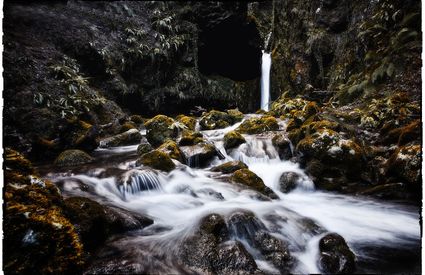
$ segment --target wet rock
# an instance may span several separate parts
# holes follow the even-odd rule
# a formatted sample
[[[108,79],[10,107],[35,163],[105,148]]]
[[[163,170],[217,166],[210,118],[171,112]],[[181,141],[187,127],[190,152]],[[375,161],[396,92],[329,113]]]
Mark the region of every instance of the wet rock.
[[[151,190],[155,190],[160,189],[161,185],[158,178],[158,174],[155,170],[148,168],[142,169],[133,169],[125,172],[122,176],[117,179],[117,186],[125,200],[127,194],[134,194],[140,192]]]
[[[270,262],[284,274],[289,273],[292,265],[293,260],[289,252],[288,245],[281,240],[271,235],[265,231],[259,231],[255,233],[254,240],[254,247],[258,249],[265,258],[266,260]]]
[[[67,150],[63,152],[56,158],[55,162],[55,165],[63,167],[64,166],[74,166],[88,163],[93,161],[93,158],[82,150]]]
[[[258,134],[262,133],[266,131],[274,131],[279,129],[279,126],[276,119],[274,117],[270,116],[262,116],[260,117],[253,117],[246,120],[235,130],[238,132],[244,134]]]
[[[197,143],[205,142],[205,138],[204,140],[203,135],[201,132],[185,131],[184,131],[180,140],[179,141],[179,145],[182,146],[189,146],[199,144]]]
[[[231,161],[212,168],[211,171],[216,172],[220,172],[225,174],[229,174],[241,169],[247,169],[248,167],[246,164],[240,161]]]
[[[285,160],[287,160],[291,158],[292,156],[291,144],[289,140],[282,135],[280,134],[276,134],[272,139],[272,143],[276,148],[278,152],[280,159]]]
[[[125,132],[132,129],[136,129],[137,131],[137,126],[134,122],[128,121],[126,122],[121,125],[120,132],[121,133]]]
[[[200,122],[200,126],[202,130],[211,130],[225,128],[231,126],[234,122],[234,118],[230,115],[227,113],[219,111],[213,110],[209,112],[202,115]]]
[[[31,162],[27,159],[20,153],[10,148],[5,148],[3,159],[4,159],[4,166],[8,168],[10,170],[16,171],[25,174],[35,174],[35,171],[33,167]]]
[[[230,241],[219,245],[217,254],[218,254],[217,260],[214,264],[214,270],[219,274],[262,274],[258,268],[256,263],[254,259],[248,252],[241,242],[237,241]]]
[[[136,161],[136,165],[142,165],[142,164],[162,171],[169,172],[175,169],[175,165],[169,156],[165,153],[157,150],[152,151],[144,154]]]
[[[100,141],[99,147],[104,148],[114,147],[121,146],[131,145],[139,143],[141,141],[142,137],[141,133],[136,129],[131,129],[127,131],[117,135],[104,139]]]
[[[245,138],[242,135],[235,131],[231,131],[227,133],[224,136],[223,143],[224,141],[224,147],[226,150],[231,149],[237,147],[242,144],[246,142]]]
[[[137,148],[137,155],[140,156],[153,150],[153,148],[150,144],[146,142],[147,143],[144,143],[140,144]]]
[[[171,140],[169,140],[165,142],[160,146],[156,149],[159,151],[166,153],[170,158],[175,159],[181,162],[182,163],[186,163],[186,160],[184,155],[183,154],[183,153],[175,142]]]
[[[226,111],[228,115],[232,118],[232,124],[236,123],[242,120],[244,116],[242,112],[241,112],[237,109],[230,109]]]
[[[131,115],[129,118],[131,122],[135,123],[137,125],[143,124],[145,121],[145,120],[142,116],[138,115]]]
[[[221,193],[214,190],[210,188],[205,188],[197,191],[198,194],[204,194],[209,197],[212,197],[218,200],[224,200],[224,198],[222,194]]]
[[[178,135],[179,129],[175,122],[172,118],[162,115],[158,115],[144,123],[147,131],[146,136],[150,144],[152,144],[155,148],[163,143],[168,139],[175,139]]]
[[[187,164],[191,167],[204,167],[208,165],[216,156],[221,157],[221,155],[216,147],[209,143],[204,142],[191,146],[181,146],[180,148],[184,155],[187,161]]]
[[[176,120],[180,122],[186,126],[189,130],[194,131],[197,123],[196,118],[188,116],[182,115],[180,115],[176,117]]]
[[[419,188],[421,181],[421,146],[416,144],[410,145],[403,146],[397,149],[392,155],[386,164],[387,168],[387,172],[391,175],[395,175],[399,177],[406,182],[415,186]]]
[[[255,233],[265,229],[264,224],[257,218],[253,212],[245,210],[241,210],[232,213],[227,219],[227,222],[230,232],[236,236],[240,239],[246,240],[250,243],[255,243]]]
[[[154,222],[153,220],[147,217],[121,208],[110,206],[104,206],[108,224],[111,228],[112,232],[117,233],[123,233],[128,231],[140,229],[153,224]]]
[[[335,233],[330,233],[323,237],[319,242],[320,256],[319,261],[319,265],[321,270],[326,273],[341,274],[351,273],[355,271],[355,256],[346,243],[343,237]]]
[[[248,187],[272,199],[277,199],[278,197],[269,187],[265,186],[263,180],[254,173],[248,169],[244,168],[246,169],[241,169],[236,171],[231,178],[233,182],[239,183]]]
[[[280,176],[279,183],[280,189],[283,193],[287,193],[296,188],[298,183],[301,179],[301,176],[298,174],[294,172],[285,172]]]

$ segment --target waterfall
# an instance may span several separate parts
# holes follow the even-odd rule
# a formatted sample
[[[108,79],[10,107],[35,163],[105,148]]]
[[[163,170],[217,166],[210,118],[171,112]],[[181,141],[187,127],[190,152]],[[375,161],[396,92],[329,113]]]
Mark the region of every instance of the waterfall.
[[[269,110],[270,90],[270,78],[271,58],[271,54],[264,51],[263,52],[262,56],[261,85],[261,109],[267,111]]]

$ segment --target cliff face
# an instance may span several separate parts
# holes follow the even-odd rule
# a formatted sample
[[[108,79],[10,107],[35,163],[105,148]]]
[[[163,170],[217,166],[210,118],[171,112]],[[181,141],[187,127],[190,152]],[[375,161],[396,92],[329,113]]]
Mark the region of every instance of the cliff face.
[[[74,124],[80,120],[96,127],[98,132],[113,133],[116,129],[103,129],[102,125],[124,123],[128,113],[146,115],[187,113],[196,106],[221,109],[235,107],[247,112],[256,110],[259,99],[259,64],[261,56],[260,48],[262,43],[255,25],[247,20],[247,5],[243,3],[190,3],[168,2],[86,2],[69,1],[32,3],[7,2],[5,6],[4,36],[5,46],[4,59],[5,77],[5,143],[16,147],[24,152],[31,152],[37,155],[46,147],[60,149],[77,146],[63,137],[75,130]]]

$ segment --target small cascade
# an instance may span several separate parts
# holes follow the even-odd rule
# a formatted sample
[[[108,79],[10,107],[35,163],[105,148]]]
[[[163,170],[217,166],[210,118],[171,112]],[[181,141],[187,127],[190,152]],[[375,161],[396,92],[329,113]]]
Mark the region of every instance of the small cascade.
[[[157,190],[161,189],[161,184],[159,180],[158,176],[154,171],[148,170],[130,170],[123,175],[122,181],[119,186],[120,192],[124,197],[129,194],[135,194],[140,192],[147,191]]]
[[[271,58],[271,54],[264,51],[263,52],[262,56],[261,75],[261,109],[267,111],[269,110],[270,92],[270,80]]]

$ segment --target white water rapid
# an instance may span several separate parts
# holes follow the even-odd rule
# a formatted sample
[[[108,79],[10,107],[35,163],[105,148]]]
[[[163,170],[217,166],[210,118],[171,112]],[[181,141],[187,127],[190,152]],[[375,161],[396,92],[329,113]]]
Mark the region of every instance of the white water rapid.
[[[244,135],[248,142],[227,153],[224,149],[222,138],[225,133],[237,127],[235,125],[226,129],[206,131],[202,132],[225,156],[224,160],[215,159],[208,168],[201,169],[191,168],[176,161],[178,168],[169,173],[158,172],[144,167],[136,167],[136,146],[131,146],[97,150],[96,155],[96,163],[70,171],[50,172],[44,176],[57,183],[65,196],[86,196],[105,204],[109,204],[146,215],[154,220],[154,224],[141,230],[115,237],[109,242],[104,254],[115,259],[119,264],[136,266],[139,271],[145,273],[190,273],[191,271],[177,263],[176,259],[183,242],[194,233],[201,219],[211,213],[221,214],[226,220],[235,211],[247,210],[252,212],[271,235],[287,243],[291,256],[297,260],[291,269],[291,273],[319,273],[318,260],[319,251],[318,244],[320,238],[327,232],[335,232],[344,237],[350,247],[357,256],[357,272],[396,272],[391,266],[392,258],[385,258],[385,253],[397,251],[406,252],[420,250],[420,238],[419,213],[416,207],[314,190],[314,184],[298,165],[290,161],[280,160],[269,135]],[[228,182],[223,174],[209,171],[211,167],[230,160],[241,160],[249,166],[280,199],[266,200],[253,191]],[[253,256],[259,268],[266,273],[276,274],[277,268],[246,242],[243,237],[235,235]],[[301,178],[297,188],[289,193],[282,193],[279,187],[279,179],[282,173],[291,171],[300,174]],[[283,129],[286,124],[279,122]],[[80,187],[83,182],[85,188]]]
[[[270,80],[271,58],[271,54],[264,51],[263,51],[262,55],[261,74],[261,109],[267,111],[269,110],[270,92]]]

